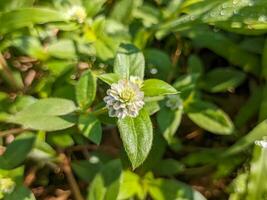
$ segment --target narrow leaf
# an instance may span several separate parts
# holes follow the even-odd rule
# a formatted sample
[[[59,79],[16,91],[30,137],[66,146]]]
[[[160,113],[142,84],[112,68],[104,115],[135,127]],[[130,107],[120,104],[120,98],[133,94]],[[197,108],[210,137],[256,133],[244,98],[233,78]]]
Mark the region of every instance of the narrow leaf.
[[[82,109],[86,109],[87,108],[91,105],[95,98],[96,92],[96,79],[92,72],[88,70],[82,75],[76,85],[75,92],[76,90],[76,99],[78,104]]]

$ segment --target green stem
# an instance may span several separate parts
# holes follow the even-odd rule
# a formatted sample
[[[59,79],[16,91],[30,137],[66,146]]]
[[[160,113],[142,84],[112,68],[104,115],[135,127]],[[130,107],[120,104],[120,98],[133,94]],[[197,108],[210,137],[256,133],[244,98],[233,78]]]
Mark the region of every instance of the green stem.
[[[109,110],[105,107],[103,107],[97,110],[92,112],[93,115],[98,116],[107,112]]]

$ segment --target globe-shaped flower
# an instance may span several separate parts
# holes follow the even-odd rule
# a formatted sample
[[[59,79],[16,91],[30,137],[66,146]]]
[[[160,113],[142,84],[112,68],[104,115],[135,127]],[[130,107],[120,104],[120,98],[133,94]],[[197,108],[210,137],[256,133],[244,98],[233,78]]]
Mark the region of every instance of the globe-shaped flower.
[[[87,15],[85,9],[83,7],[76,5],[72,7],[67,11],[67,14],[70,18],[78,21],[78,23],[83,23],[86,18]]]
[[[117,117],[121,119],[126,117],[127,116],[134,117],[138,116],[139,111],[144,105],[144,94],[140,89],[140,85],[141,87],[140,81],[137,81],[137,79],[131,76],[130,80],[121,80],[117,83],[112,84],[110,89],[108,90],[107,91],[107,96],[103,98],[109,111],[109,116],[112,117]]]
[[[0,192],[8,194],[12,192],[13,191],[15,187],[15,183],[12,179],[8,178],[1,178],[0,176]]]

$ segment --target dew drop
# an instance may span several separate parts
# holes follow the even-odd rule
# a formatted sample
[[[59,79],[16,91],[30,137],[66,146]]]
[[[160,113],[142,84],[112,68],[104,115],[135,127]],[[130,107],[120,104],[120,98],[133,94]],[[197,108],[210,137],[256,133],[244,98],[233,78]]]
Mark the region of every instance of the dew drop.
[[[158,72],[159,71],[155,68],[152,68],[150,71],[151,74],[157,74]]]
[[[70,79],[75,80],[76,79],[76,75],[74,74],[73,73],[70,77]]]
[[[226,14],[225,13],[222,9],[222,11],[220,11],[220,15],[222,16]]]
[[[238,14],[238,10],[236,8],[233,12],[235,15]]]

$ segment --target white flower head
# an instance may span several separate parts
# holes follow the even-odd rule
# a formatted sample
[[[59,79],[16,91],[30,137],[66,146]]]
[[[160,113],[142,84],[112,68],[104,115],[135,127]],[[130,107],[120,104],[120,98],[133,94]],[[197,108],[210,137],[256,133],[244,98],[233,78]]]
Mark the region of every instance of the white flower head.
[[[265,149],[267,148],[267,140],[259,140],[255,141],[255,144]]]
[[[173,94],[175,95],[168,95],[167,97],[166,106],[170,108],[171,110],[182,109],[183,107],[183,103],[179,95]]]
[[[117,117],[121,119],[126,117],[127,116],[133,117],[137,117],[138,114],[140,110],[144,105],[144,94],[140,89],[143,81],[136,77],[130,77],[130,80],[121,80],[117,83],[112,83],[111,88],[107,90],[107,96],[103,98],[109,111],[109,116],[112,117]]]
[[[76,20],[80,23],[83,23],[87,15],[85,10],[82,6],[76,5],[72,6],[67,12],[67,14],[71,20],[72,19]]]
[[[15,182],[10,178],[1,178],[0,181],[0,192],[7,194],[10,194],[12,191],[13,193],[13,191],[15,187]]]

